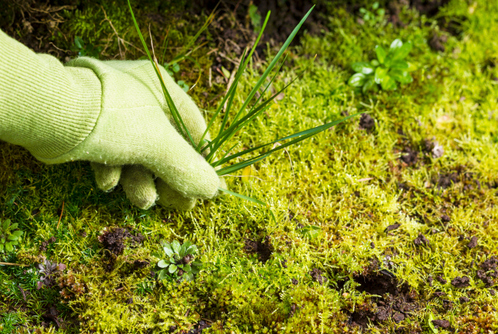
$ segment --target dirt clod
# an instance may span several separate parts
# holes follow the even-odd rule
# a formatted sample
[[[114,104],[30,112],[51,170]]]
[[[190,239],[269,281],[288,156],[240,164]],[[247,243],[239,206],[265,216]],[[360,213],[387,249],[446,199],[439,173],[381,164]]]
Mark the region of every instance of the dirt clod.
[[[387,226],[384,232],[387,233],[393,230],[397,229],[402,225],[398,223],[399,224],[395,224]]]
[[[428,246],[429,245],[429,241],[423,234],[419,234],[419,236],[414,240],[414,244],[417,246],[421,246],[424,245]]]
[[[495,256],[493,256],[483,262],[480,266],[481,269],[477,271],[477,277],[485,283],[485,286],[489,288],[495,284],[495,280],[494,279],[498,278],[498,271],[497,267],[498,265],[498,261]]]
[[[256,253],[258,254],[258,258],[263,264],[267,262],[270,258],[273,252],[273,247],[271,244],[270,236],[266,236],[263,241],[257,241],[246,239],[244,249],[248,254],[252,254]]]
[[[477,242],[478,240],[477,236],[473,236],[470,241],[467,245],[468,248],[471,249],[476,247],[477,246]]]
[[[451,327],[450,322],[447,320],[433,320],[432,322],[435,327],[438,328],[447,329]]]
[[[443,52],[445,51],[445,45],[444,45],[447,41],[447,37],[446,35],[442,35],[438,33],[434,33],[431,38],[429,42],[429,45],[434,51]]]
[[[115,263],[116,257],[122,254],[125,248],[125,239],[128,238],[131,242],[132,246],[142,242],[145,238],[139,233],[135,235],[131,234],[127,229],[121,228],[112,228],[103,232],[98,238],[99,242],[103,245],[104,249],[107,250],[104,254],[105,260],[104,266],[107,271],[112,271]]]
[[[368,114],[362,114],[362,115],[359,122],[359,126],[361,129],[368,130],[372,130],[375,126],[375,119]]]
[[[442,284],[446,284],[447,282],[448,281],[441,276],[443,275],[439,275],[436,277],[436,281],[437,280]]]
[[[451,174],[444,175],[440,175],[438,180],[437,183],[437,187],[440,189],[446,189],[452,185],[453,184],[457,183],[457,174],[455,173],[449,173]]]
[[[471,300],[467,297],[463,296],[459,298],[460,303],[463,303],[461,304],[469,302]]]
[[[400,156],[401,161],[402,161],[409,166],[415,165],[418,160],[418,153],[417,151],[412,149],[412,148],[407,147],[404,151],[401,157]]]
[[[466,276],[462,276],[464,277],[458,277],[454,278],[451,282],[452,285],[458,288],[464,288],[469,286],[470,284],[470,278]]]
[[[323,276],[322,275],[323,272],[319,269],[318,268],[314,268],[313,270],[309,272],[309,273],[314,281],[318,282],[321,285],[328,280],[327,279],[327,278]]]

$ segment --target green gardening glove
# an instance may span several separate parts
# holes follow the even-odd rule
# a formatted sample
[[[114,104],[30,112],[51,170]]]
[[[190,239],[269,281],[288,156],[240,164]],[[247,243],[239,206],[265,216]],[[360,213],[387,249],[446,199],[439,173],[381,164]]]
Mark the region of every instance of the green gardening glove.
[[[95,172],[97,185],[108,192],[120,182],[132,203],[145,209],[157,202],[165,207],[186,210],[192,208],[197,198],[206,199],[214,197],[220,185],[220,180],[215,171],[178,132],[172,122],[155,72],[149,61],[102,61],[84,57],[73,60],[64,66],[56,59],[47,55],[36,54],[0,31],[0,139],[25,147],[38,159],[47,163],[60,163],[78,160],[90,161]],[[205,122],[194,102],[173,80],[162,68],[162,75],[170,94],[194,140],[199,141],[206,128]]]

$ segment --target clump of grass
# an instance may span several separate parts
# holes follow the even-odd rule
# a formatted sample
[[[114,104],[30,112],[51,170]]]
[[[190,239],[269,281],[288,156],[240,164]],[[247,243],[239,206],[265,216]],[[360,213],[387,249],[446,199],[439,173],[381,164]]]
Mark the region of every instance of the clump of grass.
[[[207,161],[217,169],[218,176],[225,176],[252,165],[266,158],[275,152],[279,151],[326,130],[340,123],[349,118],[356,116],[356,114],[274,140],[264,144],[232,154],[229,153],[238,145],[233,145],[230,149],[224,150],[226,146],[235,135],[270,107],[275,98],[297,79],[293,80],[282,89],[265,100],[263,98],[276,77],[275,73],[267,84],[270,74],[276,69],[277,74],[285,62],[284,53],[312,11],[314,7],[309,10],[292,32],[249,93],[238,110],[233,111],[233,103],[239,82],[251,59],[262,36],[270,16],[270,12],[268,12],[253,46],[250,50],[243,53],[232,83],[208,124],[206,129],[198,144],[194,141],[165,85],[160,71],[158,62],[153,52],[151,53],[137,23],[129,0],[128,4],[133,21],[144,48],[154,68],[159,80],[169,109],[178,129],[181,133],[199,153],[205,154]],[[206,136],[223,109],[224,114],[219,132],[211,141],[207,140]],[[221,188],[218,190],[261,204],[265,204],[258,200]],[[262,94],[257,98],[255,103],[249,106],[262,87],[265,87]],[[254,155],[241,161],[233,161],[254,152]],[[262,151],[271,145],[272,149]],[[198,34],[193,38],[197,38]]]

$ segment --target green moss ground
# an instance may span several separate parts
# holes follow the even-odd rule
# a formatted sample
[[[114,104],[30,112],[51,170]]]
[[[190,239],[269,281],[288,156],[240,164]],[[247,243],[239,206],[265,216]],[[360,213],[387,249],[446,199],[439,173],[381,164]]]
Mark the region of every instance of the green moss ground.
[[[431,19],[405,8],[400,15],[404,26],[357,24],[357,17],[340,6],[330,5],[326,29],[319,35],[305,35],[293,50],[292,61],[279,76],[275,88],[280,87],[303,67],[313,65],[261,119],[237,137],[241,147],[249,147],[341,117],[341,113],[368,112],[376,121],[372,130],[360,129],[358,117],[257,164],[249,178],[227,177],[228,189],[266,201],[269,209],[228,195],[201,203],[188,213],[167,212],[157,206],[147,212],[132,207],[120,189],[108,194],[97,190],[88,164],[84,162],[50,166],[35,161],[26,150],[0,142],[1,218],[18,222],[25,233],[21,247],[0,257],[0,261],[22,264],[26,267],[0,266],[0,333],[23,332],[37,328],[38,332],[67,333],[80,332],[119,333],[166,332],[185,333],[198,327],[200,320],[212,326],[205,333],[350,333],[359,332],[446,333],[452,329],[435,328],[431,320],[447,320],[460,333],[493,333],[498,331],[498,297],[493,283],[484,284],[482,263],[498,255],[498,103],[498,41],[498,3],[481,0],[473,2],[452,1]],[[351,62],[373,59],[375,44],[387,46],[396,38],[415,43],[408,60],[416,65],[414,82],[395,91],[361,94],[345,84],[352,73]],[[192,240],[199,248],[204,268],[194,282],[178,283],[172,279],[159,282],[149,275],[162,255],[161,240],[172,241]],[[117,257],[112,272],[105,271],[109,260],[98,238],[103,230],[121,226],[146,237],[142,244],[127,241],[123,254]],[[67,36],[78,35],[96,44],[105,46],[104,35],[83,26],[103,14],[97,8],[67,13]],[[44,258],[67,266],[55,286],[36,289],[40,276],[35,265]],[[209,90],[206,75],[193,93],[204,108],[223,86]],[[257,79],[258,69],[245,75],[236,103],[240,103]],[[117,30],[133,33],[124,6],[121,13],[111,17]],[[448,36],[444,52],[436,52],[428,46],[434,31]],[[425,150],[425,139],[437,141],[445,150],[440,159]],[[405,164],[399,159],[408,148],[419,152],[416,164]],[[445,17],[460,22],[455,35],[441,29]],[[195,56],[205,69],[213,60],[201,52]],[[463,288],[451,283],[457,277],[469,277],[469,284]],[[57,309],[55,318],[65,327],[60,329],[49,316],[51,305]],[[151,265],[136,269],[135,260],[148,260]],[[315,237],[305,232],[310,225],[320,229]],[[415,245],[420,233],[428,240],[428,244]],[[117,45],[102,58],[118,56]],[[381,309],[392,309],[388,317],[380,319]],[[54,236],[56,240],[41,250],[42,243]],[[386,226],[400,224],[399,228],[386,233]],[[477,237],[477,245],[469,249],[470,238]],[[446,188],[443,181],[453,179]],[[491,269],[484,276],[494,275]]]

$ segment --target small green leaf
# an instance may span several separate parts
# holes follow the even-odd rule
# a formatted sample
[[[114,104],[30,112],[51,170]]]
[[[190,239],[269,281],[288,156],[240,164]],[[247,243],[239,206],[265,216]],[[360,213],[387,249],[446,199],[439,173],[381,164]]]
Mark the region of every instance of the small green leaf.
[[[374,78],[369,78],[365,83],[362,88],[363,93],[365,93],[369,90],[373,88],[375,84],[375,82]]]
[[[176,265],[172,264],[171,264],[168,269],[169,273],[171,273],[172,274],[176,272],[178,268],[177,267]]]
[[[180,71],[180,67],[178,63],[175,63],[171,65],[171,68],[174,73],[178,73]]]
[[[173,249],[172,249],[170,244],[168,243],[166,243],[163,247],[163,249],[167,256],[171,257],[174,253]]]
[[[0,252],[3,252],[4,250],[4,244],[2,243],[0,243]]]
[[[161,260],[157,263],[158,267],[163,268],[165,268],[169,265],[165,262],[167,261]]]
[[[405,84],[413,82],[413,79],[409,73],[410,72],[399,70],[392,70],[389,72],[389,76],[390,76],[395,80],[401,83],[403,83]]]
[[[179,254],[180,248],[181,247],[180,243],[176,240],[174,240],[171,244],[171,246],[173,250],[176,254]]]
[[[366,76],[364,74],[360,73],[357,73],[350,77],[350,78],[348,82],[349,85],[355,87],[360,87],[364,84],[366,80]]]
[[[390,46],[390,50],[394,51],[394,52],[398,49],[402,47],[403,43],[400,39],[395,39],[391,44]]]
[[[8,251],[13,251],[13,245],[12,247],[11,243],[6,243],[5,245],[5,249]]]
[[[159,275],[158,276],[159,280],[163,280],[164,279],[168,276],[166,270],[164,269],[159,271]]]
[[[380,64],[376,59],[372,59],[374,60],[370,60],[372,61],[370,62],[373,67],[376,67],[380,65]]]
[[[6,219],[3,223],[2,227],[4,228],[2,229],[6,231],[8,228],[10,224],[10,219]]]
[[[228,79],[229,77],[230,79],[231,74],[225,67],[221,66],[221,70],[223,74],[224,77]]]
[[[306,226],[301,229],[301,233],[302,233],[304,237],[306,237],[310,239],[313,239],[318,236],[321,232],[321,228],[317,226],[309,225],[310,226]]]
[[[381,84],[385,77],[386,77],[388,70],[382,67],[377,67],[375,73],[375,75],[374,80],[375,78],[375,83],[380,84]]]
[[[409,67],[408,63],[406,61],[402,60],[395,60],[390,64],[390,68],[393,69],[400,69],[398,70],[408,69]]]
[[[15,223],[10,226],[10,230],[12,231],[16,229],[17,229],[18,225],[19,224]]]
[[[370,74],[374,72],[374,68],[370,63],[366,62],[357,62],[352,64],[352,69],[356,72],[361,73],[366,75]]]
[[[12,241],[16,240],[20,237],[13,235],[9,235],[8,237],[7,235],[7,240]]]
[[[77,48],[79,49],[83,49],[85,44],[84,43],[83,39],[81,37],[77,36],[76,35],[74,43]]]
[[[412,48],[412,44],[411,42],[407,42],[400,47],[396,49],[393,53],[393,60],[400,60],[406,58],[407,54],[408,55]]]
[[[390,76],[388,75],[386,75],[381,83],[381,86],[383,90],[395,90],[397,87],[395,80]]]
[[[381,46],[377,45],[375,48],[375,50],[378,60],[380,64],[383,64],[386,56],[386,53],[385,49]]]

